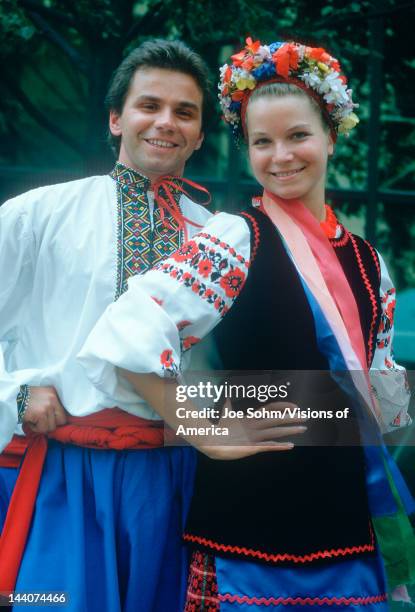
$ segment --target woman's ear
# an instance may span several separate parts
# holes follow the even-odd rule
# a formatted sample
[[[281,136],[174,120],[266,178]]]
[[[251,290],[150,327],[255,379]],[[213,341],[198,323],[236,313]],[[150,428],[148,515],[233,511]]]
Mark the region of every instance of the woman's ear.
[[[334,154],[335,146],[333,137],[331,133],[329,131],[328,136],[328,155],[329,157],[333,155]]]

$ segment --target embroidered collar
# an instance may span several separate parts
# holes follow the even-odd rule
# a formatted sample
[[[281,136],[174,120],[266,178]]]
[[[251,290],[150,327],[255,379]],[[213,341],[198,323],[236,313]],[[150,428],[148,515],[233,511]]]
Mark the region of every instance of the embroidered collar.
[[[211,198],[209,192],[205,188],[191,180],[180,177],[172,176],[162,176],[152,183],[147,177],[117,161],[110,175],[117,183],[122,191],[124,191],[129,197],[133,197],[143,194],[152,189],[154,193],[154,199],[158,206],[163,224],[167,227],[177,230],[178,229],[183,230],[187,240],[187,230],[186,223],[198,228],[203,227],[183,215],[180,206],[180,199],[182,194],[190,197],[183,185],[189,186],[197,191],[207,195],[207,201],[199,203],[205,205],[209,204]],[[172,223],[173,219],[176,223],[177,227]]]
[[[113,179],[121,185],[127,187],[133,191],[140,192],[150,190],[151,183],[149,179],[135,170],[126,166],[120,162],[116,162],[114,167],[110,174]]]
[[[136,170],[126,166],[122,163],[117,161],[110,175],[129,195],[151,191],[156,191],[157,194],[162,187],[162,195],[165,195],[165,177],[161,177],[152,185],[150,179]],[[179,177],[172,177],[168,176],[168,188],[177,205],[183,192],[182,186],[183,180]]]

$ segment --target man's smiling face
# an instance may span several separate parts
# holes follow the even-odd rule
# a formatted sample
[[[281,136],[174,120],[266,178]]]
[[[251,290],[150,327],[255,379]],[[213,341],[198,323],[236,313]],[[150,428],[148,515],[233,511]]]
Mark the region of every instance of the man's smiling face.
[[[195,150],[199,149],[203,140],[202,125],[202,93],[194,79],[189,75],[171,70],[155,68],[140,68],[136,72],[132,80],[121,114],[111,110],[109,126],[112,134],[121,137],[119,160],[123,164],[139,171],[153,182],[159,177],[165,175],[182,176],[186,161]]]

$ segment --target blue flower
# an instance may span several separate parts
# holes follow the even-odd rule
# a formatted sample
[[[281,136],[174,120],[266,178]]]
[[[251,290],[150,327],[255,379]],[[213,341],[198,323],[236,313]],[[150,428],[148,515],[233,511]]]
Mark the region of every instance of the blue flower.
[[[273,62],[268,61],[265,62],[259,67],[252,71],[252,75],[257,81],[261,81],[266,80],[275,76],[276,75],[275,66]]]
[[[229,111],[239,113],[239,111],[241,107],[241,102],[237,101],[232,101],[229,106]]]
[[[269,45],[269,48],[272,55],[274,53],[284,44],[286,43],[280,42],[274,42]]]

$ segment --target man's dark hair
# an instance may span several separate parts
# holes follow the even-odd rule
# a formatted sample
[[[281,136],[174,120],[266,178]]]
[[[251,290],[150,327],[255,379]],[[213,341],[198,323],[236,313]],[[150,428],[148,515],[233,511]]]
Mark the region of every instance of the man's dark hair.
[[[202,58],[194,51],[181,41],[171,41],[159,39],[144,42],[132,51],[122,62],[113,74],[105,100],[105,105],[108,112],[112,110],[121,114],[133,77],[138,69],[158,68],[170,70],[186,74],[192,77],[200,89],[203,97],[202,110],[202,126],[205,130],[211,117],[213,105],[212,94],[212,85],[210,80],[208,67]],[[109,130],[108,135],[108,142],[117,156],[120,148],[121,136],[113,136]]]

